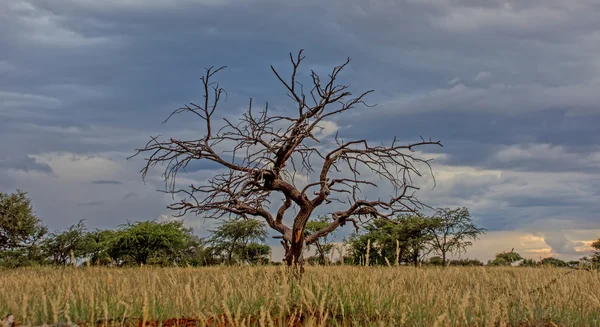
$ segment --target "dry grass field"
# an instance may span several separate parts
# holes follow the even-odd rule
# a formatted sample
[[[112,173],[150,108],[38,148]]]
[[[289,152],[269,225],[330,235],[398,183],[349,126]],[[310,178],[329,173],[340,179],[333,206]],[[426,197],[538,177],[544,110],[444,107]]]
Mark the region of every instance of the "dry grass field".
[[[334,267],[308,267],[302,282],[289,282],[283,267],[140,268],[119,269],[105,268],[54,269],[46,268],[0,271],[0,313],[14,313],[19,326],[70,321],[83,325],[104,325],[285,326],[600,326],[600,276],[598,272],[576,271],[554,268],[459,268],[361,267],[338,266]]]

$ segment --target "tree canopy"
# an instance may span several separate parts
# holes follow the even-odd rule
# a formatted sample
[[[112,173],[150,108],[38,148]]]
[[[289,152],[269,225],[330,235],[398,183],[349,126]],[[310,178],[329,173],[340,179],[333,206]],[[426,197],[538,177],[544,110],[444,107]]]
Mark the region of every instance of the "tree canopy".
[[[26,192],[17,189],[17,192],[10,194],[0,192],[0,250],[4,250],[30,246],[40,240],[46,234],[47,228],[41,222],[34,212],[29,198]]]
[[[258,262],[265,261],[265,256],[269,256],[270,248],[264,246],[260,243],[266,241],[267,233],[264,224],[260,221],[253,219],[243,219],[239,218],[225,221],[214,230],[211,231],[211,236],[209,241],[212,245],[212,249],[213,253],[222,258],[228,263],[232,263],[236,261]]]
[[[191,228],[185,227],[183,221],[148,221],[130,222],[113,229],[101,229],[89,230],[82,220],[65,230],[47,233],[47,229],[34,213],[30,200],[25,192],[18,191],[12,194],[0,193],[0,232],[2,243],[0,250],[0,267],[9,268],[36,265],[109,265],[122,266],[143,264],[164,266],[183,265],[198,266],[220,264],[271,264],[271,248],[267,243],[268,231],[264,220],[240,217],[223,221],[210,231],[207,238],[196,237]],[[363,223],[363,228],[357,229],[346,241],[350,251],[341,259],[346,264],[373,265],[424,264],[429,265],[478,266],[483,265],[482,261],[470,259],[443,259],[442,251],[455,254],[463,253],[485,229],[479,228],[473,223],[467,208],[439,209],[430,217],[416,214],[400,214],[393,217],[377,217]],[[600,268],[600,239],[591,242],[592,256],[566,262],[554,257],[543,258],[539,261],[524,258],[514,250],[497,253],[494,259],[487,262],[489,266],[511,266],[537,267],[542,266]],[[331,234],[327,233],[308,246],[316,246],[317,255],[308,259],[316,263],[329,263],[333,247],[328,238]],[[305,234],[309,235],[330,225],[333,217],[322,215],[311,219],[306,225]]]
[[[183,227],[183,221],[172,221],[164,222],[145,221],[141,222],[129,223],[120,228],[109,241],[111,251],[115,259],[122,262],[130,260],[138,264],[146,264],[151,260],[155,260],[159,261],[164,260],[176,262],[181,259],[181,250],[187,248],[194,240],[191,229]]]
[[[330,263],[329,257],[334,249],[334,245],[328,242],[328,238],[329,234],[319,238],[314,242],[316,248],[317,254],[316,258],[309,258],[309,260],[316,261],[317,263],[322,265]],[[330,219],[324,215],[320,215],[315,219],[307,222],[306,227],[306,234],[312,234],[322,229],[326,228],[330,223]],[[310,250],[310,244],[306,249]]]
[[[499,266],[503,266],[510,265],[523,259],[523,258],[519,253],[515,252],[514,253],[514,249],[509,252],[504,251],[500,253],[496,254],[495,258],[494,260],[490,260],[488,261],[488,265]]]
[[[433,224],[437,223],[436,220],[425,217],[414,215],[400,215],[392,219],[379,218],[366,225],[363,233],[354,233],[350,238],[348,242],[355,262],[364,262],[371,265],[376,264],[398,264],[405,261],[411,262],[416,266],[422,260],[423,256],[427,254],[432,250],[431,243],[433,236],[431,232]]]
[[[458,254],[466,252],[466,247],[473,245],[472,241],[476,240],[480,234],[485,233],[485,229],[477,227],[473,222],[468,209],[464,207],[452,209],[446,208],[438,209],[434,217],[434,222],[428,225],[432,236],[432,242],[433,250],[441,256],[442,265],[446,265],[447,261],[447,254],[450,253]]]
[[[591,246],[593,250],[592,258],[597,262],[600,262],[600,239],[598,239],[591,243]]]
[[[19,190],[11,194],[0,192],[0,262],[5,266],[11,266],[16,267],[41,261],[41,249],[39,244],[47,232],[47,227],[42,224],[40,220],[35,214],[32,207],[31,202],[25,191]]]
[[[71,226],[68,230],[61,232],[57,232],[51,233],[48,237],[43,240],[42,245],[43,251],[47,260],[53,264],[58,265],[74,264],[77,258],[85,257],[92,249],[89,243],[87,242],[91,240],[87,237],[87,230],[82,220],[77,224]]]

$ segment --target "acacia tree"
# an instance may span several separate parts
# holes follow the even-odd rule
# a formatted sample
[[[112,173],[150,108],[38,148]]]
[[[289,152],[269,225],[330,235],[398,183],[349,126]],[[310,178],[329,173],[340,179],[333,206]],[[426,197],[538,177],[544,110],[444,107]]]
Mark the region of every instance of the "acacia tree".
[[[431,224],[429,228],[433,237],[432,242],[433,248],[441,257],[443,267],[447,262],[447,253],[465,253],[467,247],[472,245],[472,241],[476,240],[480,234],[485,233],[485,229],[477,227],[473,222],[467,207],[453,209],[447,208],[442,208],[438,209],[435,215],[435,223]]]
[[[182,221],[170,221],[164,222],[144,221],[133,223],[129,222],[114,233],[107,245],[109,248],[108,252],[120,263],[124,263],[133,261],[137,264],[146,264],[158,262],[172,262],[177,261],[180,253],[187,248],[195,240],[192,233],[192,229],[184,227]]]
[[[255,246],[266,240],[268,234],[262,222],[254,219],[233,219],[224,222],[214,230],[210,231],[212,235],[209,239],[213,247],[213,251],[220,255],[224,256],[226,263],[232,263],[234,254],[238,254],[239,259],[243,260],[247,260],[249,251],[248,247],[251,245],[254,253],[259,253],[263,250]]]
[[[327,255],[329,255],[335,246],[327,241],[327,234],[313,242],[317,250],[317,259],[319,264],[324,265],[328,263],[327,259]],[[305,234],[309,235],[327,227],[330,223],[330,220],[327,216],[321,215],[312,221],[308,221],[305,227]],[[308,251],[309,249],[310,244],[306,246]]]
[[[399,264],[404,261],[411,262],[417,267],[422,258],[431,252],[432,248],[430,245],[432,237],[429,227],[435,221],[418,215],[410,214],[403,214],[391,219],[381,218],[372,220],[365,227],[366,232],[361,234],[356,233],[351,236],[348,243],[350,246],[355,262],[361,262],[362,258],[366,258],[368,244],[370,243],[368,265],[392,263]]]
[[[509,252],[503,251],[503,252],[496,254],[495,259],[493,260],[488,260],[488,265],[495,266],[502,266],[511,265],[516,262],[522,260],[523,260],[523,258],[519,253],[515,252],[514,253],[514,248]]]
[[[0,264],[4,266],[10,266],[14,267],[28,265],[40,262],[42,258],[40,251],[40,242],[48,231],[47,227],[43,225],[41,221],[36,215],[33,209],[30,199],[25,191],[18,190],[14,193],[6,193],[0,192]]]
[[[51,264],[60,265],[74,264],[76,260],[85,257],[90,250],[87,235],[87,229],[82,219],[76,224],[71,226],[68,230],[60,232],[56,232],[49,234],[47,238],[43,240],[42,245],[43,251],[47,259]]]
[[[162,139],[154,137],[132,156],[148,152],[145,165],[141,171],[143,179],[156,164],[165,164],[164,177],[167,192],[180,195],[183,199],[169,206],[181,216],[187,213],[201,214],[208,218],[221,218],[225,216],[258,217],[264,219],[270,228],[280,233],[285,251],[285,260],[288,266],[302,267],[304,247],[349,222],[356,224],[358,218],[391,217],[403,212],[414,212],[424,206],[415,195],[416,187],[412,180],[413,175],[421,176],[417,164],[425,164],[430,170],[429,161],[421,158],[413,152],[421,145],[441,145],[440,141],[424,140],[410,144],[400,144],[395,138],[387,145],[373,145],[365,139],[345,141],[335,137],[334,146],[325,146],[318,143],[324,137],[318,133],[324,123],[346,113],[357,105],[366,105],[364,99],[372,90],[354,96],[349,90],[349,86],[337,83],[338,77],[350,62],[349,58],[342,64],[333,68],[326,79],[311,71],[308,83],[299,81],[299,67],[304,59],[302,49],[296,56],[290,53],[291,75],[287,80],[271,65],[272,70],[296,108],[294,113],[283,115],[270,113],[268,104],[257,113],[251,99],[247,110],[238,123],[224,118],[222,128],[217,128],[216,112],[225,93],[224,89],[212,81],[214,76],[226,67],[209,68],[201,79],[204,93],[202,104],[191,103],[174,111],[165,122],[174,114],[185,113],[194,115],[203,122],[205,134],[201,138],[187,140],[174,138]],[[176,174],[193,161],[210,161],[222,167],[223,171],[204,184],[180,188],[176,186]],[[332,219],[327,227],[305,236],[306,224],[316,208],[329,204],[336,199],[347,208],[330,213]],[[394,189],[389,198],[368,200],[360,191],[360,186],[378,186],[386,182]],[[297,185],[294,178],[297,173],[312,175],[317,179],[301,186]],[[362,177],[368,173],[381,180],[378,184]],[[283,220],[294,206],[291,225]],[[219,148],[227,145],[233,150],[229,154]],[[280,205],[271,207],[278,200]],[[347,199],[338,199],[341,194]]]
[[[433,236],[431,232],[431,225],[436,223],[436,222],[428,218],[416,215],[405,215],[400,217],[400,222],[404,227],[406,235],[406,242],[408,253],[415,267],[418,267],[421,260],[433,250],[432,244]]]

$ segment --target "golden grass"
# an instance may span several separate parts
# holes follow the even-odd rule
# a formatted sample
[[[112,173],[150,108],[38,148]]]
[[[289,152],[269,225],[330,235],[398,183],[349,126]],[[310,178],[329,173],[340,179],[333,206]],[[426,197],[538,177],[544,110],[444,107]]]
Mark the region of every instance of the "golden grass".
[[[162,321],[168,318],[181,317],[203,318],[223,316],[235,326],[267,326],[286,317],[302,315],[306,326],[539,326],[600,326],[600,276],[598,272],[579,271],[563,276],[568,269],[507,267],[503,268],[459,268],[365,267],[338,266],[334,267],[308,267],[301,283],[288,281],[283,267],[138,268],[119,269],[107,268],[83,268],[77,269],[35,268],[0,272],[0,314],[12,312],[22,324],[54,323],[63,320],[91,324],[99,320],[120,319],[124,317],[138,317],[146,321]],[[548,287],[543,288],[560,275],[562,277]]]

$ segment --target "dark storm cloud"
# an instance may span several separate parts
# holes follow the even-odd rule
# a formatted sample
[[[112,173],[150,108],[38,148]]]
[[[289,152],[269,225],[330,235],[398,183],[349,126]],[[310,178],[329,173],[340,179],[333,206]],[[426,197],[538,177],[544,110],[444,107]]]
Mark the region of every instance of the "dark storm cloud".
[[[340,82],[351,84],[351,91],[376,90],[366,101],[379,104],[374,108],[358,108],[336,121],[342,137],[366,138],[375,142],[390,141],[394,135],[404,141],[418,140],[420,136],[441,140],[446,147],[421,149],[444,155],[432,163],[442,170],[457,167],[501,171],[504,175],[465,173],[446,180],[429,196],[434,205],[469,205],[484,226],[493,229],[514,229],[547,217],[586,227],[594,217],[600,154],[599,104],[600,64],[596,55],[600,49],[600,5],[590,1],[475,1],[469,0],[370,2],[347,0],[288,2],[266,0],[249,3],[239,1],[183,0],[175,6],[167,0],[130,1],[51,0],[2,2],[0,11],[0,61],[0,139],[20,142],[3,142],[3,156],[0,160],[0,180],[16,185],[27,185],[48,211],[47,224],[66,225],[77,221],[77,210],[85,211],[85,200],[68,204],[74,208],[64,209],[52,194],[56,189],[88,191],[96,199],[113,193],[93,184],[121,183],[115,199],[88,201],[94,205],[84,212],[90,223],[104,226],[130,219],[153,219],[166,212],[164,206],[170,201],[154,193],[163,187],[157,178],[142,185],[138,170],[144,165],[140,157],[124,161],[152,135],[202,135],[202,122],[182,115],[166,125],[160,125],[170,112],[184,104],[203,100],[199,78],[206,66],[229,66],[217,79],[229,93],[218,112],[235,118],[253,96],[257,105],[269,101],[272,110],[290,110],[293,105],[269,69],[270,63],[285,74],[290,73],[287,52],[305,48],[307,57],[301,78],[307,79],[310,68],[323,75],[350,55],[353,60]],[[2,169],[51,173],[56,152],[115,157],[125,171],[120,175],[95,175],[100,167],[90,165],[88,174],[58,176],[47,180],[51,187],[30,183]],[[198,173],[204,178],[218,167],[209,162],[192,162],[183,177]],[[566,194],[560,191],[569,179],[568,173],[578,173]],[[38,154],[49,154],[48,162],[37,161]],[[564,252],[571,247],[555,246]]]

